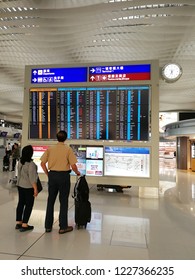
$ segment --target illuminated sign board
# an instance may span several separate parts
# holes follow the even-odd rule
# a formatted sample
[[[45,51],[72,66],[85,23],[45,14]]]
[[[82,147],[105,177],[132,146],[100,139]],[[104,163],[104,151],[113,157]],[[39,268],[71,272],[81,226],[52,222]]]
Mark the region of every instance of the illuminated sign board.
[[[39,146],[33,146],[33,160],[36,165],[37,165],[37,169],[38,173],[44,173],[43,169],[41,167],[41,161],[40,159],[43,154],[48,148],[48,146],[41,145]]]
[[[8,133],[9,132],[4,131],[0,131],[0,137],[6,137]]]
[[[87,67],[70,67],[68,68],[42,68],[32,69],[31,72],[31,83],[34,84],[40,84],[63,83],[74,83],[87,82]]]
[[[15,133],[14,136],[14,138],[19,138],[20,137],[20,133]]]
[[[120,82],[142,80],[151,80],[151,64],[141,64],[139,65],[124,65],[102,66],[80,67],[56,68],[37,68],[31,70],[31,84],[48,84],[65,83],[98,82]]]
[[[150,80],[151,76],[151,68],[150,64],[144,64],[142,65],[125,65],[105,66],[95,66],[89,67],[89,82],[105,82],[125,81],[146,80]]]

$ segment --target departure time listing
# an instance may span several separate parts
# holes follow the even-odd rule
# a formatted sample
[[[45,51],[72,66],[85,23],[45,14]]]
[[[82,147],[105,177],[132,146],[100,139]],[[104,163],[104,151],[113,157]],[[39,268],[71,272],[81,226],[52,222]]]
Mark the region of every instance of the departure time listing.
[[[124,140],[148,141],[149,135],[149,114],[150,92],[148,86],[131,86],[127,87],[106,87],[102,88],[98,87],[78,88],[42,88],[30,90],[30,120],[29,127],[30,129],[29,138],[34,139],[55,139],[57,130],[67,130],[68,139]]]

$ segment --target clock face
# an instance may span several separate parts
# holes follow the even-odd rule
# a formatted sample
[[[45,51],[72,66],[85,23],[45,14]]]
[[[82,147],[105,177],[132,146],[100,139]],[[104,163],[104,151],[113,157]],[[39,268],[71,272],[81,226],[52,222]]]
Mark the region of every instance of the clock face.
[[[172,63],[173,64],[168,64],[163,67],[162,70],[162,75],[164,79],[168,82],[174,82],[176,81],[181,77],[182,73],[182,67],[181,69],[180,65]]]

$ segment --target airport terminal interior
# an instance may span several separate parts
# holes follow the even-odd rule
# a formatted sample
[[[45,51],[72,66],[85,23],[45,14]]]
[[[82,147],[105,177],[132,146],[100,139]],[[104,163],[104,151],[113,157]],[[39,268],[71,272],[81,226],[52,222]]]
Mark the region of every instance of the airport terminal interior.
[[[2,0],[0,4],[0,188],[0,260],[7,260],[195,260],[195,140],[194,120],[195,116],[195,96],[194,92],[195,62],[195,5],[194,0],[180,0],[169,3],[165,1],[111,0],[49,0],[45,1],[29,0]],[[136,113],[137,122],[129,124],[130,131],[124,129],[122,137],[111,138],[110,132],[106,131],[106,145],[124,145],[124,149],[131,147],[141,149],[145,152],[144,157],[145,171],[141,170],[141,180],[138,173],[129,176],[129,184],[120,191],[108,186],[99,188],[99,175],[111,175],[118,181],[113,169],[111,174],[103,174],[103,166],[101,171],[89,186],[90,190],[89,197],[92,209],[91,219],[86,228],[78,229],[75,225],[75,207],[72,195],[75,183],[75,176],[71,177],[72,184],[69,199],[69,225],[73,226],[73,231],[60,235],[58,231],[59,200],[56,201],[54,225],[52,232],[45,232],[44,223],[48,191],[47,181],[43,180],[43,190],[36,199],[29,224],[34,226],[33,231],[21,232],[15,229],[16,208],[18,197],[15,179],[17,174],[12,169],[12,156],[8,169],[4,170],[3,159],[8,142],[17,143],[22,147],[24,143],[35,145],[39,148],[46,143],[54,143],[54,126],[59,127],[58,119],[65,126],[65,120],[61,120],[51,105],[50,111],[56,122],[49,122],[46,113],[47,126],[40,118],[36,127],[33,112],[39,113],[44,107],[44,95],[50,97],[51,92],[56,96],[70,95],[85,96],[90,92],[109,104],[110,93],[119,95],[122,101],[123,96],[128,96],[128,100],[144,97],[145,102],[142,110],[142,103],[127,107],[125,102],[121,102],[122,112]],[[83,68],[84,74],[80,80],[80,71],[72,83],[71,75],[65,83],[63,74],[52,76],[52,66],[63,68]],[[150,175],[152,186],[148,186],[148,193],[153,187],[153,183],[159,178],[155,191],[155,197],[140,194],[140,185],[130,181],[143,183],[144,179],[150,183]],[[93,134],[93,145],[97,139],[100,146],[104,139],[100,131],[100,126],[93,125],[99,133]],[[127,123],[122,123],[117,131],[117,122],[112,122],[112,132],[122,131]],[[40,104],[32,111],[33,103],[36,98]],[[80,136],[81,126],[75,126],[78,130],[75,136]],[[117,103],[114,98],[112,109],[117,110]],[[101,159],[103,164],[103,156],[108,156],[108,152],[104,146],[104,154]],[[32,67],[35,71],[25,79],[27,71],[29,74]],[[78,104],[73,110],[81,112]],[[31,112],[34,123],[28,120]],[[64,98],[60,107],[63,112],[64,104]],[[60,98],[54,100],[58,107]],[[89,130],[86,138],[91,140]],[[107,114],[107,129],[109,125],[109,119]],[[111,117],[116,118],[115,110]],[[99,123],[100,114],[95,120]],[[71,136],[71,124],[68,128]],[[105,86],[100,93],[100,86]],[[141,124],[143,114],[145,119]],[[104,75],[99,75],[104,70]],[[88,87],[93,83],[94,87]],[[126,182],[128,177],[125,173]]]

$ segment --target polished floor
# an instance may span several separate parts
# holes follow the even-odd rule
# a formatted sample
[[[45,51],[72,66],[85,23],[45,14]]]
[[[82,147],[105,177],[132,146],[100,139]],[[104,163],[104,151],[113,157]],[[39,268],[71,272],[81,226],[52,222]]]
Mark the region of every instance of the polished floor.
[[[0,260],[36,260],[40,259],[45,260],[97,260],[162,260],[195,260],[195,173],[188,171],[183,171],[175,169],[175,159],[160,159],[160,178],[159,199],[143,199],[139,198],[137,188],[126,189],[123,193],[109,192],[105,190],[101,191],[97,190],[96,186],[90,186],[90,199],[92,206],[92,218],[86,229],[79,229],[74,228],[73,232],[68,233],[61,235],[58,234],[58,201],[56,202],[54,230],[50,233],[45,233],[44,226],[44,222],[47,194],[47,185],[36,199],[33,212],[29,223],[35,227],[33,231],[26,232],[22,233],[15,229],[15,213],[17,201],[17,190],[15,186],[9,183],[9,179],[13,177],[13,172],[2,172],[2,160],[1,158],[0,168]],[[74,200],[70,195],[69,202],[69,224],[74,226]]]

